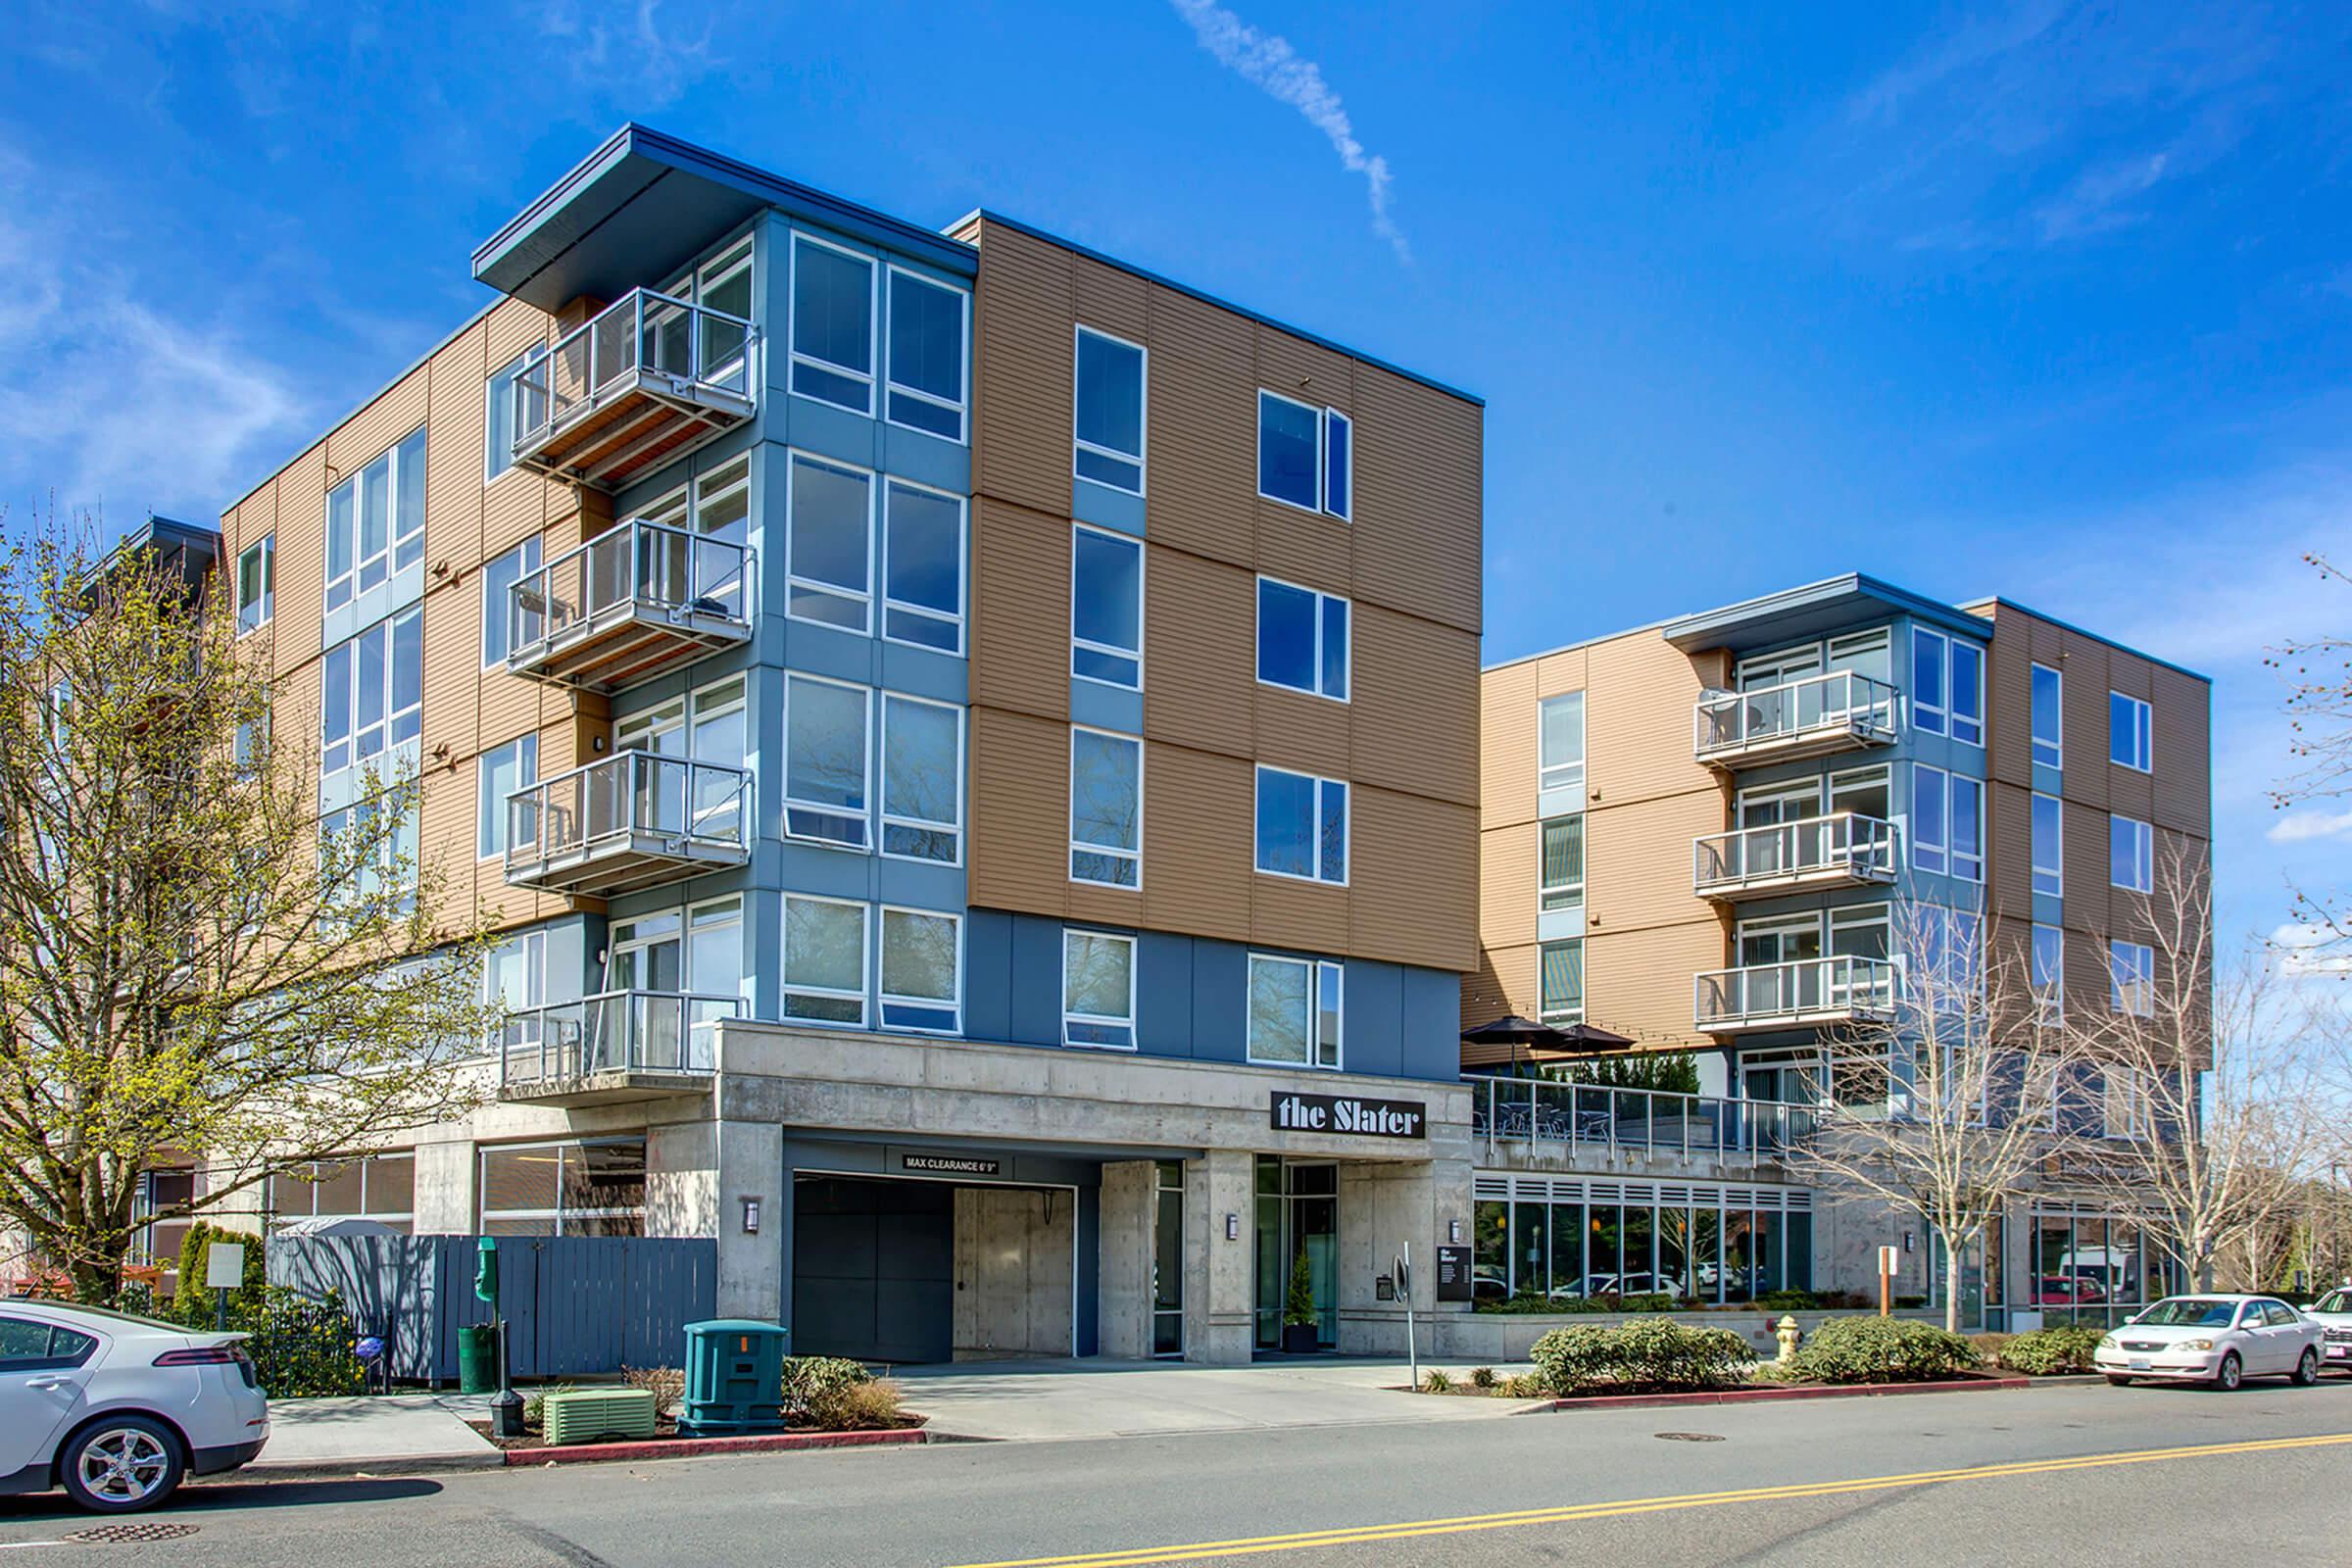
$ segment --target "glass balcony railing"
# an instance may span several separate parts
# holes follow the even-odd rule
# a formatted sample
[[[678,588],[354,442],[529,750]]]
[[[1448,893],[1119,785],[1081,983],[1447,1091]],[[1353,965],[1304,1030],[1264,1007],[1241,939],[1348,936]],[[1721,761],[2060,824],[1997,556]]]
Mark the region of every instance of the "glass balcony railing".
[[[665,459],[749,417],[755,408],[757,331],[750,320],[645,289],[636,289],[525,360],[514,382],[512,413],[514,462],[548,473],[611,485],[657,459]]]
[[[717,1021],[738,1015],[741,1004],[737,997],[630,990],[613,992],[511,1012],[498,1033],[502,1091],[513,1093],[551,1088],[605,1074],[704,1075],[714,1070],[713,1033]]]
[[[1839,813],[1703,836],[1694,841],[1694,891],[1701,896],[1723,897],[1793,886],[1892,881],[1896,868],[1893,825],[1882,819],[1852,812]]]
[[[1756,690],[1709,693],[1695,705],[1694,754],[1701,761],[1732,760],[1747,755],[1778,757],[1816,755],[1854,746],[1891,743],[1898,736],[1899,695],[1891,684],[1849,670],[1837,670]]]
[[[1725,1032],[1882,1018],[1889,1014],[1900,993],[1896,965],[1885,959],[1846,955],[1704,972],[1695,978],[1695,1024],[1704,1031]]]
[[[753,552],[742,542],[638,518],[617,525],[517,578],[507,590],[508,670],[610,691],[750,636],[747,598]]]
[[[1568,1083],[1507,1079],[1471,1079],[1473,1134],[1490,1164],[1563,1163],[1579,1153],[1608,1158],[1627,1152],[1683,1161],[1698,1157],[1748,1163],[1778,1158],[1814,1131],[1817,1114],[1811,1106]]]
[[[509,835],[505,868],[509,883],[601,895],[662,882],[717,865],[740,864],[749,857],[750,774],[743,768],[632,750],[528,786],[508,796]]]

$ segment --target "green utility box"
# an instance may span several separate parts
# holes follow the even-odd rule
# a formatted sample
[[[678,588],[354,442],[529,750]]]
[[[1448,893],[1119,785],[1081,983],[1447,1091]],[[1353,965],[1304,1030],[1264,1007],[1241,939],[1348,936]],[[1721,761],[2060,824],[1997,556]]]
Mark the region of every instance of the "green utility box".
[[[495,1324],[462,1326],[458,1331],[460,1391],[466,1394],[492,1393],[498,1388],[498,1330]]]
[[[751,1320],[710,1320],[686,1325],[685,1386],[679,1420],[680,1434],[701,1435],[778,1430],[785,1426],[781,1397],[781,1367],[786,1331],[782,1326]]]
[[[567,1391],[547,1394],[542,1398],[544,1439],[551,1446],[577,1444],[603,1439],[650,1439],[656,1436],[657,1400],[653,1391],[623,1388]]]

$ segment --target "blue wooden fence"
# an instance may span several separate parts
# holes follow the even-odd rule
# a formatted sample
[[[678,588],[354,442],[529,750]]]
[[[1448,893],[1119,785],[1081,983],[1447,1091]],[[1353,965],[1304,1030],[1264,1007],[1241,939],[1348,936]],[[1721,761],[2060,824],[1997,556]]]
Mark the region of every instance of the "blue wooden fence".
[[[682,1366],[683,1324],[714,1316],[716,1243],[694,1238],[500,1237],[499,1308],[508,1319],[513,1373],[520,1379],[611,1373],[624,1367]],[[478,1243],[472,1235],[409,1237],[279,1237],[267,1243],[268,1279],[311,1297],[337,1292],[360,1333],[383,1337],[394,1377],[441,1382],[457,1378],[459,1328],[493,1320],[493,1310],[472,1292]]]

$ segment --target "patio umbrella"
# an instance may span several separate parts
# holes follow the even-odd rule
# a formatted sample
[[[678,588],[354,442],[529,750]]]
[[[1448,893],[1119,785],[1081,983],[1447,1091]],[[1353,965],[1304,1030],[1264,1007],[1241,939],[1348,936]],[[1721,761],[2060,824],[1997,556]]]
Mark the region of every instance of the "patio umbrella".
[[[1514,1014],[1507,1014],[1461,1033],[1460,1039],[1463,1046],[1462,1066],[1467,1067],[1508,1064],[1516,1068],[1524,1053],[1530,1061],[1544,1059],[1567,1048],[1569,1042],[1564,1030]]]

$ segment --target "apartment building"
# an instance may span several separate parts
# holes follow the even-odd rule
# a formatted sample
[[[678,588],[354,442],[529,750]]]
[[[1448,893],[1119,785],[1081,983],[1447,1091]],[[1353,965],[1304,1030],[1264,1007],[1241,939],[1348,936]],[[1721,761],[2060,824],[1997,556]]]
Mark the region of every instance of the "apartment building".
[[[1895,1016],[1909,966],[1934,954],[2012,953],[2053,1008],[2139,1007],[2157,960],[2149,927],[2161,861],[2210,859],[2210,690],[2206,678],[2001,599],[1948,606],[1856,573],[1489,667],[1483,674],[1480,969],[1464,987],[1465,1029],[1510,1014],[1691,1058],[1696,1096],[1649,1097],[1492,1081],[1476,1085],[1478,1264],[1485,1291],[1573,1294],[1657,1289],[1727,1299],[1773,1289],[1859,1289],[1875,1282],[1875,1249],[1902,1248],[1898,1290],[1931,1299],[1941,1287],[1934,1238],[1885,1211],[1836,1207],[1792,1178],[1782,1154],[1823,1097],[1824,1033]],[[2054,1198],[2015,1215],[1968,1268],[1970,1321],[1998,1323],[2010,1312],[2141,1299],[2164,1276],[2125,1218],[2074,1210]],[[2125,1096],[2099,1106],[2117,1137],[2133,1131]]]
[[[1457,1080],[1461,976],[1476,968],[1482,405],[1466,394],[984,210],[935,231],[631,124],[525,207],[470,259],[499,299],[222,514],[249,647],[281,683],[277,724],[316,726],[321,817],[369,808],[383,776],[414,771],[413,843],[504,935],[484,981],[513,1016],[482,1057],[494,1102],[403,1148],[363,1151],[327,1184],[279,1183],[272,1218],[332,1207],[417,1231],[713,1238],[720,1312],[787,1323],[795,1350],[907,1362],[969,1354],[1156,1354],[1234,1362],[1277,1342],[1293,1259],[1307,1256],[1324,1347],[1401,1349],[1403,1304],[1376,1291],[1377,1261],[1470,1220],[1470,1095]]]

